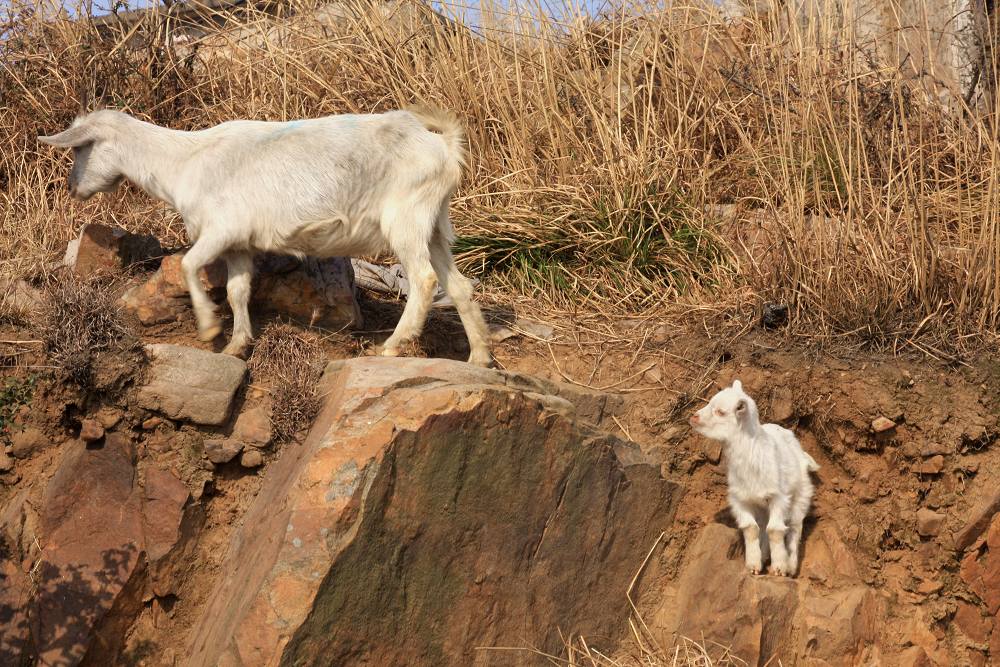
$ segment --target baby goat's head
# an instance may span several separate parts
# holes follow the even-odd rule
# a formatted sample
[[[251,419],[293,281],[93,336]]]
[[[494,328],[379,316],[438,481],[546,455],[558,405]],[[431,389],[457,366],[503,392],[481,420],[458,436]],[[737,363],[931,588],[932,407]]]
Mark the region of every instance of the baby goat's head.
[[[691,415],[689,421],[695,431],[711,439],[726,441],[732,440],[742,431],[752,431],[758,424],[758,413],[756,403],[743,391],[741,381],[735,380],[733,385],[720,391],[701,409]]]
[[[76,118],[69,128],[55,135],[37,137],[40,142],[63,148],[73,148],[74,163],[67,184],[73,197],[84,201],[99,192],[113,192],[123,179],[119,166],[118,152],[121,148],[116,140],[116,127],[124,113],[107,110],[100,110]]]

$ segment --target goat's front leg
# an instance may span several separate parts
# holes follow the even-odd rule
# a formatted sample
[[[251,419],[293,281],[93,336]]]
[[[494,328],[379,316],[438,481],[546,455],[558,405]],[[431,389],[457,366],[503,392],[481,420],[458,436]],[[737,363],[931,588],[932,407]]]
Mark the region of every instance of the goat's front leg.
[[[253,257],[251,253],[243,251],[226,252],[225,258],[228,270],[227,291],[227,296],[233,315],[233,332],[229,343],[223,350],[224,354],[240,357],[244,356],[248,344],[253,340],[252,329],[248,309],[248,304],[250,296],[253,271]]]
[[[763,569],[760,541],[760,530],[752,508],[747,506],[740,501],[730,496],[730,507],[737,524],[743,535],[745,544],[745,558],[746,566],[752,574],[759,574]]]
[[[219,256],[224,249],[224,243],[221,239],[206,234],[200,237],[183,257],[181,264],[182,270],[192,303],[196,318],[198,330],[198,339],[205,342],[211,341],[221,333],[221,325],[215,313],[216,306],[209,297],[198,276],[200,269],[212,262]]]
[[[790,500],[786,495],[778,494],[771,498],[768,504],[769,516],[767,526],[767,532],[770,548],[771,561],[770,572],[780,576],[786,576],[792,573],[785,541]]]

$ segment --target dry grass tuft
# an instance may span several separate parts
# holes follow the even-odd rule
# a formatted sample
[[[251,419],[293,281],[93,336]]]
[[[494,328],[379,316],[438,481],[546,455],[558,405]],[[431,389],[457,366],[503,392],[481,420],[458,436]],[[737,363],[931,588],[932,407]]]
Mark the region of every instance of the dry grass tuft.
[[[122,365],[126,364],[124,355],[138,350],[140,343],[138,337],[126,318],[118,296],[117,285],[103,276],[86,279],[79,278],[70,272],[62,272],[48,278],[45,288],[44,309],[36,328],[50,362],[68,379],[83,387],[94,385],[99,364],[104,361],[122,360]]]
[[[558,664],[585,667],[747,667],[746,662],[730,654],[728,650],[720,647],[713,652],[707,646],[687,638],[682,638],[681,642],[669,651],[664,651],[646,646],[632,651],[619,652],[614,656],[608,656],[590,646],[581,638],[577,638],[577,642],[567,646],[567,655],[565,660],[560,659]]]
[[[325,357],[318,336],[286,324],[272,323],[265,327],[254,347],[248,364],[253,382],[268,385],[271,398],[271,424],[275,439],[279,442],[289,441],[300,431],[310,425],[320,407],[321,399],[317,393],[317,383],[322,373]]]

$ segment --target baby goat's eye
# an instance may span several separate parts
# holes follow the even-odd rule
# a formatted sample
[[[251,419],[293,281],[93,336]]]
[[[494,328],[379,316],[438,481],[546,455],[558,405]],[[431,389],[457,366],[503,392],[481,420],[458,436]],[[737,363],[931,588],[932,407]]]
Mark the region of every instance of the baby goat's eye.
[[[722,417],[726,415],[726,411],[719,409],[715,409],[715,414],[720,417]]]

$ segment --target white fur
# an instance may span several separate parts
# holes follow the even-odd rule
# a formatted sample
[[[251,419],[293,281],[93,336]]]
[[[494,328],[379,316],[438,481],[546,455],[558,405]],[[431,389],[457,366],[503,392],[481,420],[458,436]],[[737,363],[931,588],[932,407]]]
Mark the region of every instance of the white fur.
[[[470,342],[470,362],[487,366],[491,361],[486,325],[472,297],[472,285],[456,268],[449,248],[454,236],[448,214],[449,201],[460,180],[465,158],[464,132],[453,116],[437,111],[394,111],[382,114],[342,115],[288,122],[230,121],[205,130],[189,132],[163,128],[112,110],[99,110],[76,119],[65,132],[38,140],[74,150],[74,164],[68,181],[72,194],[81,199],[116,189],[123,177],[180,212],[193,245],[181,262],[198,323],[200,340],[211,340],[222,331],[212,303],[197,277],[198,270],[221,256],[230,270],[227,291],[234,318],[233,337],[224,352],[241,356],[252,337],[248,311],[253,253],[262,250],[302,256],[355,256],[392,250],[398,257],[414,287],[395,330],[383,346],[382,355],[397,356],[401,345],[421,332],[433,294],[435,277],[454,300]]]
[[[743,391],[741,382],[737,379],[731,387],[723,389],[691,417],[690,421],[696,432],[725,444],[728,461],[728,494],[731,511],[744,537],[746,549],[746,565],[754,573],[760,573],[769,548],[772,574],[794,575],[798,567],[798,553],[803,521],[809,510],[813,492],[809,473],[820,468],[813,458],[803,451],[794,433],[776,424],[760,424],[756,403]],[[766,530],[767,539],[762,541],[761,527]]]

